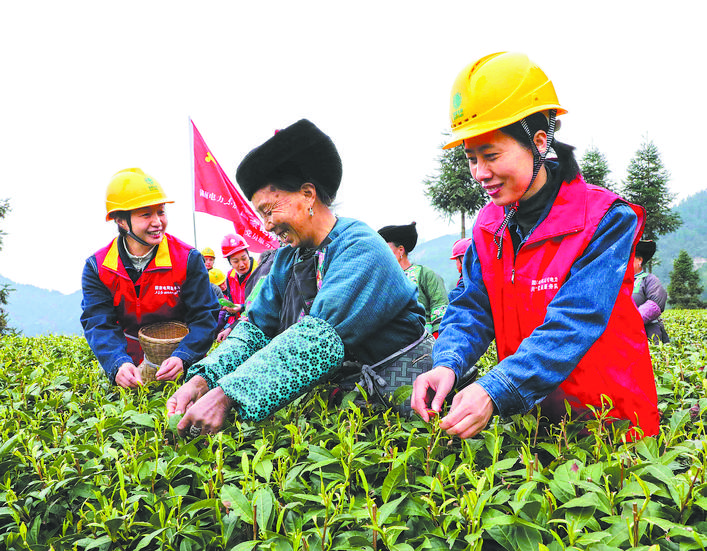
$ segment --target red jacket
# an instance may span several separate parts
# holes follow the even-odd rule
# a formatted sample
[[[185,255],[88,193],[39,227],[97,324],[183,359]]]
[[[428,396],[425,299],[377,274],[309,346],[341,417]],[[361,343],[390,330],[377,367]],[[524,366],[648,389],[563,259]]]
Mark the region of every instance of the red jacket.
[[[252,272],[252,262],[251,265],[251,270],[244,279],[242,283],[239,282],[237,273],[235,269],[230,270],[227,276],[227,282],[229,294],[231,301],[235,304],[244,304],[246,299],[245,292],[245,288]]]
[[[492,311],[499,361],[515,353],[521,342],[542,324],[549,304],[567,277],[574,261],[581,256],[594,235],[599,223],[612,204],[622,199],[605,189],[589,185],[579,178],[569,184],[563,184],[549,214],[515,253],[507,229],[504,236],[503,258],[499,261],[493,236],[503,217],[503,208],[490,204],[482,210],[474,230],[474,238]],[[629,260],[620,290],[606,328],[563,383],[543,401],[543,411],[551,417],[562,417],[565,398],[576,411],[586,411],[586,403],[601,409],[603,394],[609,396],[613,404],[610,416],[631,421],[635,425],[639,424],[645,436],[658,433],[659,418],[654,374],[641,318],[632,300],[633,282],[633,263]],[[638,226],[634,239],[633,248],[643,232],[644,214],[642,207],[630,205],[638,217]]]
[[[231,302],[237,305],[244,305],[246,301],[246,286],[253,271],[254,263],[251,258],[250,265],[250,270],[242,282],[239,282],[238,275],[235,269],[230,270],[227,276],[227,282],[228,292]],[[226,319],[229,326],[234,324],[237,318],[234,314]]]
[[[192,247],[167,233],[159,246],[155,257],[148,265],[134,284],[127,273],[120,259],[116,237],[108,246],[96,252],[99,279],[111,292],[118,315],[118,321],[127,338],[127,351],[136,366],[142,361],[143,353],[137,339],[138,330],[141,326],[161,321],[177,320],[184,321],[184,306],[180,297],[180,290],[186,279],[188,254]],[[139,287],[140,296],[136,295],[135,286]]]

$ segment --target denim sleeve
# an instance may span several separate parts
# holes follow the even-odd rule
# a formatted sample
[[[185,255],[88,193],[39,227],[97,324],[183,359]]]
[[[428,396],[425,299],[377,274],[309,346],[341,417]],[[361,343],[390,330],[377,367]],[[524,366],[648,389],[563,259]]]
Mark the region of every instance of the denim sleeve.
[[[458,378],[484,354],[494,337],[493,321],[489,297],[482,278],[481,267],[476,250],[476,246],[473,241],[463,258],[462,281],[458,284],[447,308],[439,330],[439,335],[433,350],[434,366],[444,366],[453,370]]]
[[[571,267],[568,278],[548,306],[544,321],[520,345],[515,354],[506,358],[477,381],[488,393],[502,416],[527,412],[563,382],[606,328],[628,266],[637,224],[637,217],[631,208],[623,203],[617,203],[605,214],[584,253]]]
[[[207,271],[200,254],[196,249],[191,249],[188,259],[186,279],[181,290],[181,299],[184,306],[185,317],[184,322],[189,326],[189,331],[172,355],[181,358],[187,367],[205,356],[213,343],[217,324],[218,314],[220,307],[210,284]]]
[[[133,361],[127,352],[127,342],[122,330],[118,324],[117,316],[113,303],[113,297],[109,290],[99,279],[95,255],[87,260],[82,273],[82,312],[80,320],[84,331],[85,337],[89,345],[112,384],[119,368],[124,363]]]
[[[463,292],[464,288],[463,278],[460,278],[457,282],[456,286],[448,293],[448,303],[451,303],[457,296]]]

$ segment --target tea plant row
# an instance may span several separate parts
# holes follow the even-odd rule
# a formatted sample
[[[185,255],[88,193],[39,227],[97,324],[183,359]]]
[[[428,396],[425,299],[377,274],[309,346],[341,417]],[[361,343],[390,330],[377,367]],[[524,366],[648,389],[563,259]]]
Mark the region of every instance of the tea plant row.
[[[704,549],[707,545],[707,485],[705,479],[705,383],[707,312],[671,310],[665,318],[673,343],[651,347],[662,415],[660,436],[626,444],[623,423],[607,423],[601,410],[593,421],[550,426],[533,413],[507,420],[495,419],[483,434],[465,441],[448,437],[435,426],[369,406],[350,394],[338,408],[328,404],[329,389],[320,387],[266,421],[251,425],[235,420],[221,433],[187,442],[176,435],[165,413],[165,401],[176,389],[175,382],[131,391],[110,387],[82,337],[2,338],[0,349],[0,548],[27,550],[202,550],[303,550],[544,549]],[[491,352],[481,360],[485,370],[494,364]]]

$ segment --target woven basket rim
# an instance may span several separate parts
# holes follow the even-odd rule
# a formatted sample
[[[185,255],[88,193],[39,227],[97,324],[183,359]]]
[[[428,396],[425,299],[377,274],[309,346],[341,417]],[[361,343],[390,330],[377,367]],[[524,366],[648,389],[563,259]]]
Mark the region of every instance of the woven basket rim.
[[[189,332],[188,326],[182,322],[176,321],[169,321],[165,322],[159,322],[141,327],[138,333],[139,340],[153,344],[168,344],[179,343]],[[178,336],[165,338],[153,337],[147,334],[146,331],[158,329],[162,329],[164,328],[179,328],[181,334]]]
[[[138,339],[146,359],[154,364],[159,365],[174,352],[183,338],[190,332],[187,325],[178,321],[172,320],[170,321],[159,322],[142,327],[138,332]],[[147,332],[163,332],[168,336],[164,337],[156,337],[145,334]]]

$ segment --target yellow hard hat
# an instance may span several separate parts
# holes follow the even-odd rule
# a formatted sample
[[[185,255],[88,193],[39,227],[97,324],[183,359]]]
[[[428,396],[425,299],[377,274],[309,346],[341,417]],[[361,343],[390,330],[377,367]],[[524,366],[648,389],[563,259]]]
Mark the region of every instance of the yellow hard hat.
[[[210,257],[215,259],[215,253],[211,248],[207,247],[201,251],[202,256],[205,257]]]
[[[450,114],[452,133],[452,141],[445,145],[445,149],[457,146],[465,139],[473,137],[502,128],[518,121],[533,113],[555,109],[558,115],[568,112],[560,106],[553,84],[541,69],[524,54],[518,53],[502,52],[488,55],[469,65],[457,76],[452,88],[450,106]]]
[[[120,171],[113,176],[106,191],[106,209],[107,213],[106,220],[111,220],[113,212],[122,211],[129,211],[144,207],[167,203],[173,203],[174,201],[169,200],[158,182],[138,168],[129,168]]]
[[[209,278],[210,282],[216,285],[220,285],[226,280],[226,276],[223,271],[217,268],[212,268],[209,272]]]

